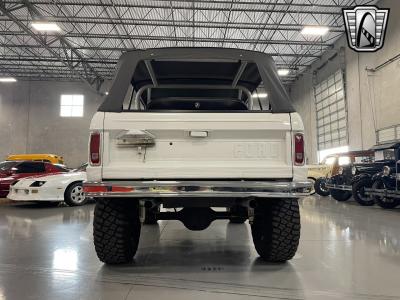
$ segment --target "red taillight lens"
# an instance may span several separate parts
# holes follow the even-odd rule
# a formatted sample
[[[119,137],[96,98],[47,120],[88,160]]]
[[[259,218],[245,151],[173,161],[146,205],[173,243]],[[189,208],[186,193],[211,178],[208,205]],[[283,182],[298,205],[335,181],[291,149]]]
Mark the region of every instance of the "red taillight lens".
[[[304,151],[304,137],[302,133],[296,133],[294,136],[294,164],[299,166],[300,165],[304,165],[305,158]]]
[[[89,156],[90,154],[90,161],[91,165],[99,165],[100,163],[100,146],[101,136],[99,132],[92,132],[90,138],[90,151]]]

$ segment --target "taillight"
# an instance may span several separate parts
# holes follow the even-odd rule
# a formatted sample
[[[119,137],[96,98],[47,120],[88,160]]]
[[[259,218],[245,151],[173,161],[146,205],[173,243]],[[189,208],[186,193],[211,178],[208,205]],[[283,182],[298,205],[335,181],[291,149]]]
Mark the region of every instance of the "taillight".
[[[305,158],[304,147],[304,135],[301,133],[296,133],[294,136],[294,164],[298,166],[304,165]]]
[[[90,153],[89,151],[90,161],[91,165],[100,165],[100,148],[101,136],[99,132],[92,132],[90,138]]]

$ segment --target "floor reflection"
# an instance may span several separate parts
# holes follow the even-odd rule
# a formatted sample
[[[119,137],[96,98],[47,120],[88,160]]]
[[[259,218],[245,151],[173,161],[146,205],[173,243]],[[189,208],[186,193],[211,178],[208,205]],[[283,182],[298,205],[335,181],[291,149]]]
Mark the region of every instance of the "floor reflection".
[[[78,253],[76,249],[72,248],[61,248],[56,250],[55,250],[53,254],[53,261],[52,268],[54,269],[58,269],[72,271],[76,271],[78,267]]]
[[[400,272],[400,233],[399,210],[386,211],[376,207],[362,207],[353,202],[340,203],[328,198],[310,197],[300,202],[302,225],[302,236],[298,252],[293,260],[285,264],[269,264],[259,259],[253,245],[249,224],[232,224],[221,220],[213,222],[207,230],[198,232],[189,231],[179,221],[160,221],[158,225],[147,225],[142,227],[139,249],[133,263],[122,266],[104,266],[95,256],[92,239],[92,229],[93,205],[76,207],[39,208],[33,204],[0,206],[0,299],[134,299],[147,299],[149,295],[171,299],[205,298],[232,299],[257,299],[261,297],[275,299],[396,299],[400,292],[397,277]],[[24,289],[18,288],[15,282],[24,283]]]

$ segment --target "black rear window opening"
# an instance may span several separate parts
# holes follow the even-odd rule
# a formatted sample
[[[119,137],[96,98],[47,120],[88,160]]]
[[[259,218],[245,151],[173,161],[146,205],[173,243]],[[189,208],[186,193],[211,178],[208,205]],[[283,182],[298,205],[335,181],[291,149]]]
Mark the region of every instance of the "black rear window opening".
[[[149,60],[139,62],[138,66],[135,71],[131,83],[131,93],[127,107],[123,107],[125,111],[161,110],[210,111],[226,110],[239,111],[254,109],[251,94],[255,87],[260,84],[261,79],[254,64],[248,64],[244,62],[220,62],[178,61],[165,61]],[[263,110],[263,104],[259,101],[257,110]],[[264,103],[264,107],[269,106]]]
[[[120,60],[116,76],[109,93],[99,110],[112,112],[125,111],[163,111],[167,110],[190,111],[235,111],[260,110],[278,112],[294,112],[284,87],[278,77],[272,60],[263,54],[265,69],[269,69],[268,76],[263,76],[260,70],[260,64],[253,60],[259,56],[251,57],[254,52],[244,51],[250,58],[239,54],[239,50],[217,48],[216,53],[209,54],[210,49],[194,48],[187,49],[177,48],[175,49],[156,49],[131,51],[123,55]],[[208,58],[207,54],[215,57]],[[260,93],[259,90],[264,97],[259,97]],[[280,105],[275,105],[280,101]],[[269,101],[273,99],[278,101]]]

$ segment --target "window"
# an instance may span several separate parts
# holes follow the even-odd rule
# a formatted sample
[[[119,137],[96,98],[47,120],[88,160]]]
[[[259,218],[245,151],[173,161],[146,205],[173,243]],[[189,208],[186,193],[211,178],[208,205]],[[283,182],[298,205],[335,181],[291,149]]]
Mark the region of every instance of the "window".
[[[377,140],[378,144],[381,144],[386,143],[391,141],[395,141],[400,139],[400,125],[394,125],[396,126],[392,126],[384,128],[377,130]]]
[[[6,171],[12,168],[13,167],[19,163],[17,162],[12,161],[10,162],[11,161],[8,161],[0,163],[0,171]]]
[[[346,156],[342,156],[344,157],[339,157],[339,165],[341,166],[348,165],[352,162],[351,161],[350,157]]]
[[[61,95],[61,99],[60,114],[61,117],[83,117],[84,96],[82,95]]]
[[[116,107],[125,111],[136,111],[151,110],[155,111],[172,110],[197,111],[201,110],[216,111],[239,111],[256,110],[271,111],[268,94],[261,84],[261,76],[257,66],[254,62],[244,63],[240,61],[226,60],[218,61],[212,59],[208,61],[203,59],[183,60],[157,60],[141,61],[136,68],[126,94],[122,97],[117,98],[124,99],[121,107]],[[156,86],[152,85],[151,81],[158,81]],[[252,105],[250,110],[250,98],[252,98]]]
[[[373,163],[375,159],[373,158],[375,157],[367,156],[358,156],[360,157],[355,157],[354,160],[355,163]]]
[[[44,173],[45,171],[45,166],[43,163],[33,162],[26,162],[19,164],[16,168],[16,173]]]
[[[335,163],[336,159],[336,157],[328,157],[323,161],[322,162],[323,164],[332,165]]]
[[[60,172],[69,172],[69,171],[66,167],[58,165],[52,165],[54,168],[55,169]]]
[[[387,149],[383,150],[377,151],[375,153],[375,159],[376,161],[387,160],[394,160],[396,159],[395,150],[393,149]]]
[[[316,107],[317,127],[318,150],[321,151],[344,147],[348,145],[346,101],[344,92],[343,73],[341,69],[334,74],[330,76],[325,80],[314,86],[314,94]]]

